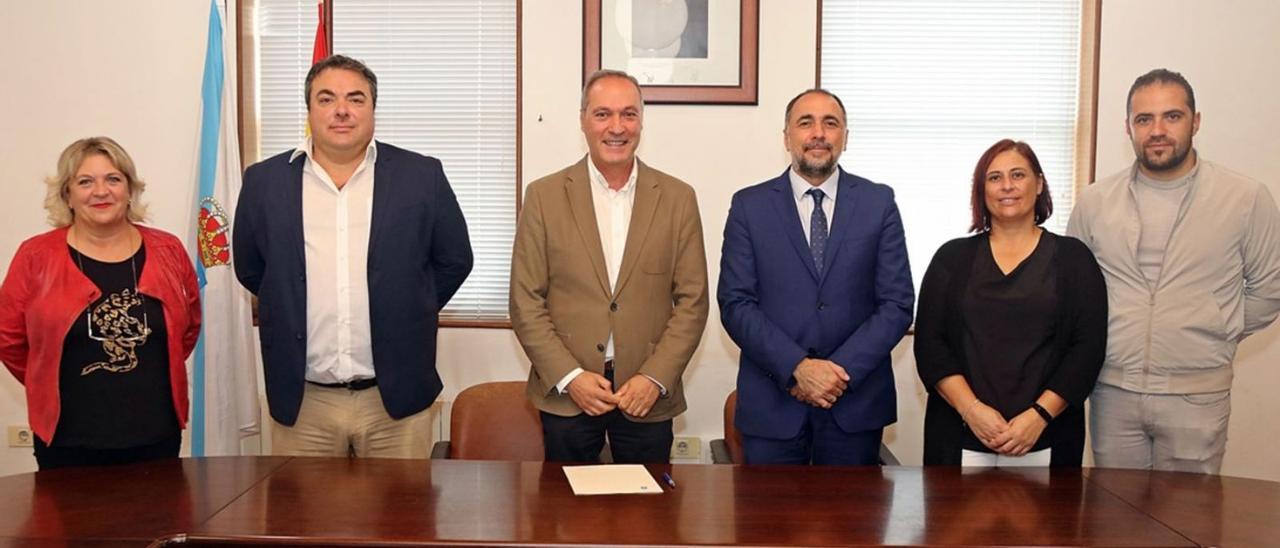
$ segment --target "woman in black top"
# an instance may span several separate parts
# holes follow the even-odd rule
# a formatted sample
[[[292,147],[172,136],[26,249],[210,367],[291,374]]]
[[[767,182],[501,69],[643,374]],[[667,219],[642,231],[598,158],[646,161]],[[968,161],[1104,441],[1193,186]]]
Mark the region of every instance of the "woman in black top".
[[[1052,466],[1081,466],[1084,438],[1083,402],[1092,390],[1103,361],[1106,346],[1107,296],[1103,277],[1091,252],[1077,239],[1052,234],[1039,226],[1052,214],[1052,203],[1038,158],[1027,144],[1006,139],[991,146],[980,159],[973,174],[971,200],[974,236],[950,241],[936,252],[921,285],[914,349],[920,376],[929,393],[925,421],[924,464],[1020,464],[1009,457],[1035,456],[1020,463],[1048,463]]]

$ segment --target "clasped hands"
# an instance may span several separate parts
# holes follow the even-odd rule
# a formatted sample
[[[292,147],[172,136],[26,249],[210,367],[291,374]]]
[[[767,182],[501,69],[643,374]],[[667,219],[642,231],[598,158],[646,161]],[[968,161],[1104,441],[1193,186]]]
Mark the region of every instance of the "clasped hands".
[[[617,392],[613,392],[611,382],[602,375],[589,371],[584,371],[572,380],[567,387],[567,391],[573,401],[590,416],[598,416],[609,412],[616,408],[633,417],[645,417],[652,408],[661,393],[657,383],[644,375],[637,374],[633,376],[621,386]]]
[[[813,358],[805,358],[796,367],[792,375],[796,382],[790,389],[791,396],[802,402],[824,409],[831,408],[847,389],[850,378],[848,374],[841,366],[829,360]]]
[[[1048,424],[1032,409],[1028,409],[1007,422],[996,409],[976,400],[968,410],[963,411],[962,417],[976,437],[988,448],[1000,454],[1010,456],[1022,456],[1031,450]]]

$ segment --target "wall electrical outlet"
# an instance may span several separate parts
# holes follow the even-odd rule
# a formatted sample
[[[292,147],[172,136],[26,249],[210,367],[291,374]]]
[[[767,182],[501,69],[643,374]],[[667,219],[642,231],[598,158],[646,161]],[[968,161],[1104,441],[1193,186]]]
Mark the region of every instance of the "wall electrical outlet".
[[[701,442],[699,437],[675,437],[673,443],[670,456],[674,459],[700,459],[701,447]]]
[[[32,447],[34,439],[33,435],[29,427],[20,425],[10,425],[8,428],[8,438],[10,447]]]

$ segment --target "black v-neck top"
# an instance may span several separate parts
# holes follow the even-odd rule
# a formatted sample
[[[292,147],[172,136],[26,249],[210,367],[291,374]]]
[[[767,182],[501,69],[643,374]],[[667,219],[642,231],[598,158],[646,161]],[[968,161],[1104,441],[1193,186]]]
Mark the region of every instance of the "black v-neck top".
[[[959,413],[936,392],[937,382],[951,375],[963,375],[980,399],[1009,419],[1027,410],[1043,390],[1052,390],[1068,402],[1068,408],[1044,430],[1034,449],[1052,447],[1051,466],[1081,466],[1084,439],[1084,401],[1092,390],[1105,357],[1107,326],[1107,295],[1104,278],[1090,250],[1079,240],[1045,231],[1032,254],[1007,275],[1000,271],[993,258],[987,233],[945,243],[933,257],[920,287],[914,346],[918,374],[929,393],[925,419],[924,464],[960,465],[961,449],[986,450],[963,423]]]
[[[1045,382],[1056,360],[1053,344],[1058,315],[1056,240],[1051,236],[1041,236],[1031,254],[1006,275],[1001,271],[993,256],[989,238],[983,239],[972,263],[968,284],[960,301],[966,319],[963,350],[968,363],[981,365],[970,369],[967,379],[977,398],[998,411],[1007,421],[1028,409],[1044,390]],[[991,452],[970,433],[965,440],[965,449]]]

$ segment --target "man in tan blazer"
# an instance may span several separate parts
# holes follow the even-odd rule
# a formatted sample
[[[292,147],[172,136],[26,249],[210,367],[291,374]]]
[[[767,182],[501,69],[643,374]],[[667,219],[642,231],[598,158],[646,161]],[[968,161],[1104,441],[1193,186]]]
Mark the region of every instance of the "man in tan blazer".
[[[607,435],[615,463],[668,462],[673,435],[671,419],[686,409],[681,375],[701,339],[708,313],[708,283],[702,231],[695,191],[688,185],[637,160],[635,154],[642,128],[643,103],[638,82],[622,71],[601,71],[591,76],[584,85],[580,118],[589,149],[587,158],[528,185],[517,230],[511,267],[510,310],[513,328],[532,364],[527,395],[541,412],[547,461],[596,461]]]

